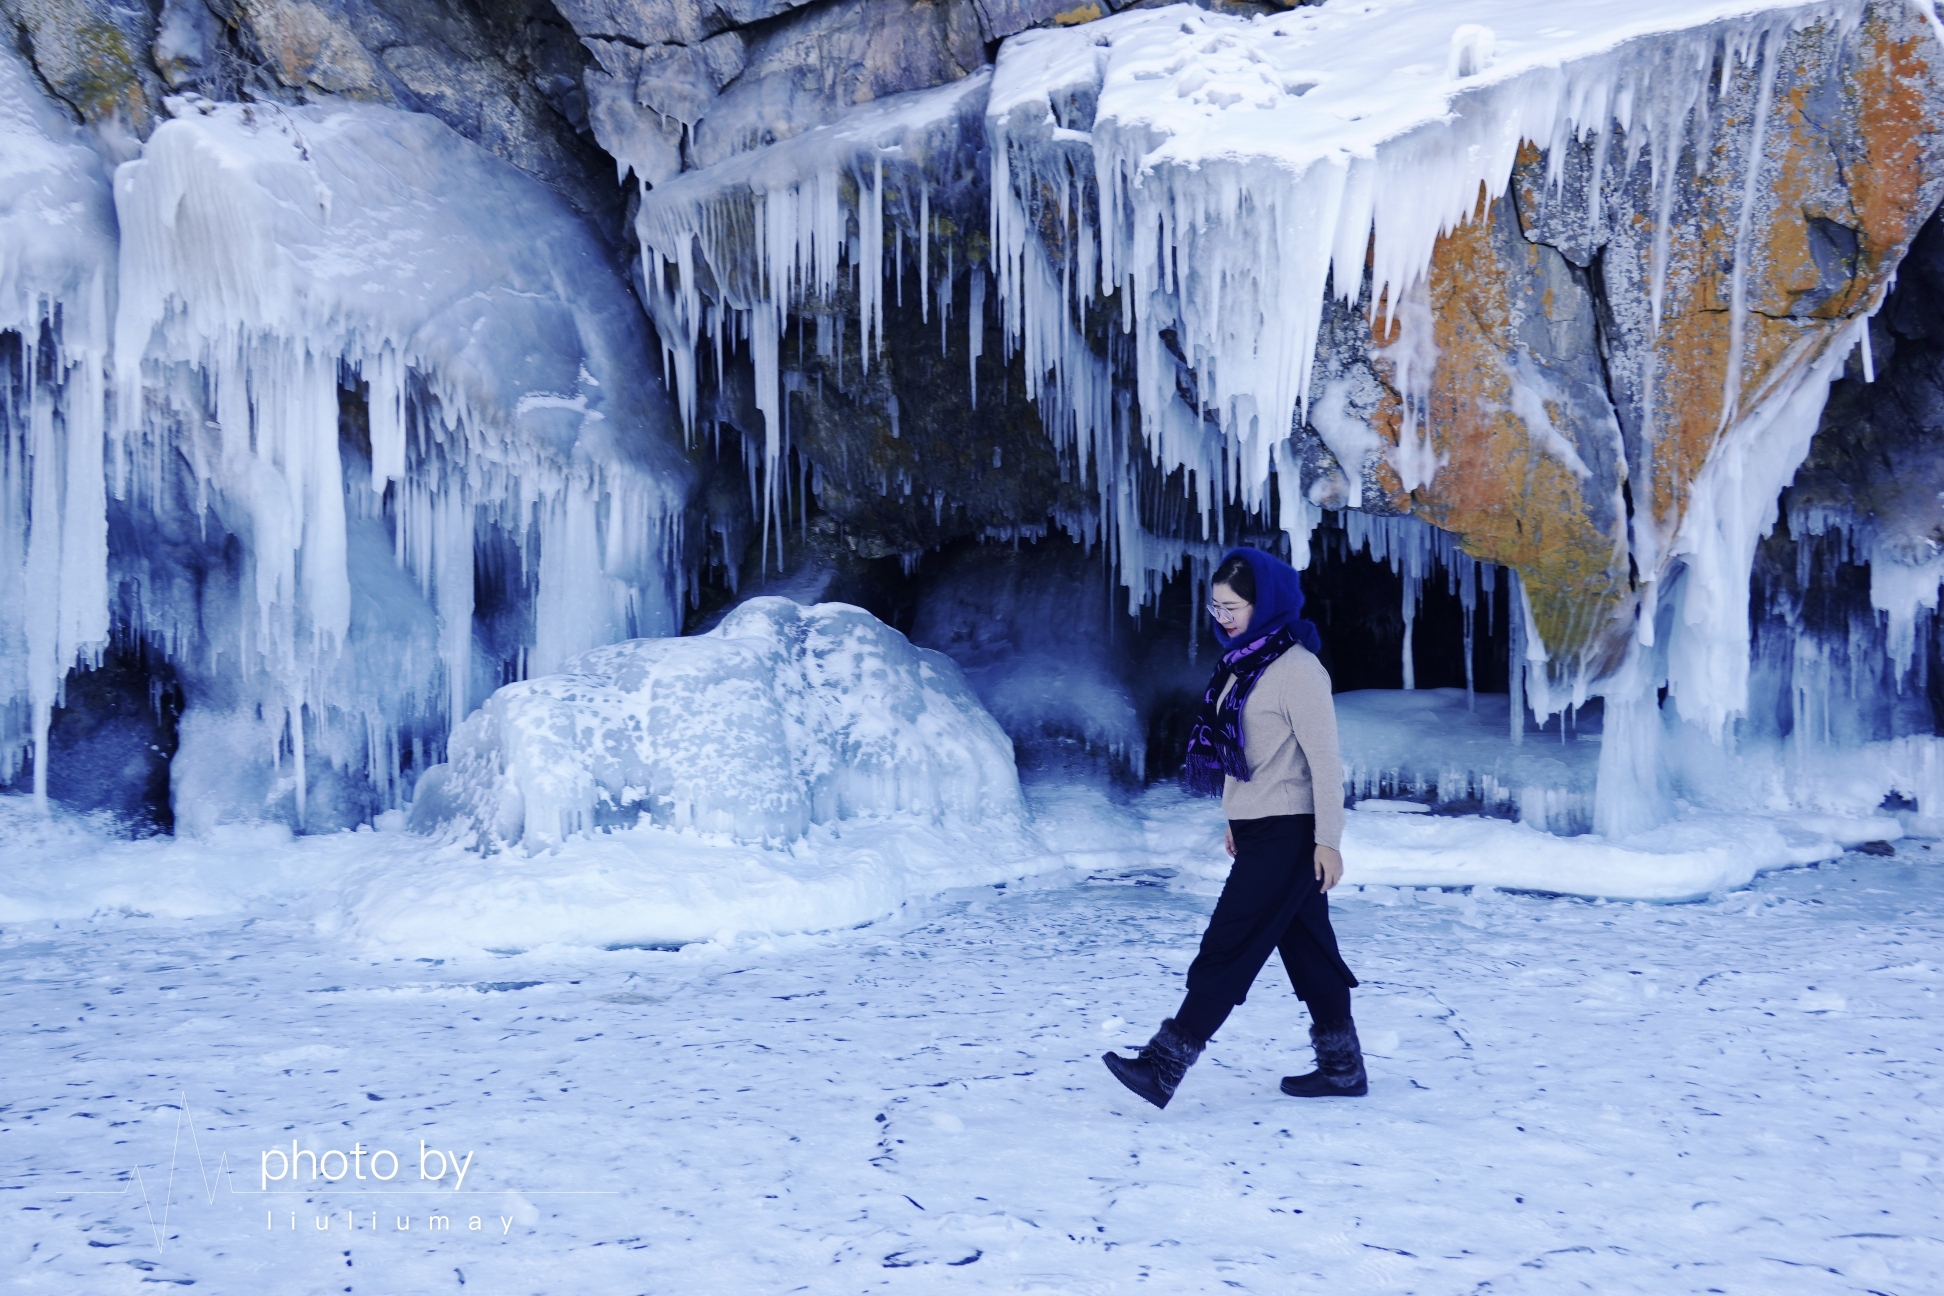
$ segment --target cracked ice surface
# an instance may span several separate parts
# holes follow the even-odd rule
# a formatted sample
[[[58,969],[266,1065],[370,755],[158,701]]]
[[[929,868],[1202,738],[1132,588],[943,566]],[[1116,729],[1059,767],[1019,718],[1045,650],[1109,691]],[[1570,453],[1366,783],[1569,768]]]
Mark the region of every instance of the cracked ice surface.
[[[1818,1292],[1935,1290],[1944,1267],[1939,1201],[1944,1124],[1924,1101],[1944,1073],[1944,1032],[1935,1024],[1944,877],[1924,844],[1766,877],[1749,890],[1688,906],[1613,905],[1512,894],[1366,889],[1337,903],[1374,1084],[1367,1101],[1302,1104],[1275,1093],[1276,1077],[1307,1062],[1301,1011],[1271,967],[1164,1115],[1120,1092],[1096,1061],[1103,1048],[1137,1043],[1172,1006],[1212,896],[1205,842],[1152,821],[1146,836],[1074,833],[1065,871],[1034,883],[960,890],[858,931],[651,949],[433,958],[370,951],[269,902],[237,917],[10,923],[0,938],[0,1009],[11,1045],[0,1125],[10,1223],[0,1242],[13,1289],[67,1293],[141,1290],[154,1281],[267,1292],[939,1291],[1188,1290]],[[261,1152],[295,1137],[309,1150],[386,1148],[402,1155],[401,1198],[318,1190],[261,1197]],[[462,1190],[417,1180],[419,1143],[473,1155]],[[1038,808],[1081,823],[1086,797],[1038,789]],[[455,1220],[452,1233],[424,1232],[433,1208]]]

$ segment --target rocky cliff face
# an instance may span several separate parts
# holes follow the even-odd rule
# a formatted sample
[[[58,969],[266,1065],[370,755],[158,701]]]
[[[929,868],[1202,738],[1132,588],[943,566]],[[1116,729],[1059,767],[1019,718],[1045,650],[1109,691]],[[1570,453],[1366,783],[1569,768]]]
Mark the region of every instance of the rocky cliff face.
[[[586,136],[586,93],[581,80],[594,61],[574,30],[548,1],[447,5],[428,0],[325,0],[165,0],[160,9],[92,0],[7,0],[0,8],[49,90],[124,152],[132,152],[166,116],[162,101],[171,94],[199,94],[218,101],[245,98],[290,102],[342,97],[429,113],[478,144],[556,188],[612,235],[622,199],[604,178],[606,160]]]

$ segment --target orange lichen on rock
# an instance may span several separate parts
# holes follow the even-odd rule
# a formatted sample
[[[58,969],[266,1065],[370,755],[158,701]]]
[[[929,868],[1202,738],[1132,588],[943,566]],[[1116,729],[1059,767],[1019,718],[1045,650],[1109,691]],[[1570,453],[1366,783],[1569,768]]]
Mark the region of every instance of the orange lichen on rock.
[[[1522,341],[1522,328],[1548,329],[1557,311],[1590,310],[1590,298],[1542,262],[1558,254],[1519,238],[1507,201],[1502,198],[1440,241],[1427,285],[1437,360],[1427,406],[1431,445],[1442,465],[1430,482],[1406,493],[1393,467],[1379,475],[1393,506],[1456,534],[1467,553],[1517,568],[1525,578],[1539,632],[1556,654],[1579,654],[1628,601],[1624,519],[1614,499],[1589,500],[1601,483],[1586,470],[1580,447],[1591,441],[1613,440],[1611,425],[1592,425],[1585,402],[1565,398],[1572,383]],[[1380,432],[1395,445],[1402,431],[1402,403],[1392,394],[1379,408]],[[1396,367],[1378,354],[1380,373],[1394,383]]]
[[[1374,478],[1393,507],[1453,532],[1469,554],[1518,569],[1556,671],[1596,678],[1618,664],[1632,630],[1639,581],[1662,577],[1698,479],[1727,432],[1771,396],[1787,392],[1880,301],[1892,273],[1940,196],[1944,100],[1937,91],[1929,27],[1904,7],[1872,5],[1860,27],[1827,22],[1772,37],[1772,87],[1764,94],[1762,62],[1744,63],[1716,104],[1698,177],[1690,143],[1659,252],[1645,154],[1632,175],[1613,168],[1600,183],[1605,223],[1591,232],[1584,190],[1569,200],[1540,178],[1548,160],[1529,142],[1522,151],[1512,192],[1439,240],[1429,269],[1429,324],[1437,352],[1427,391],[1403,393],[1391,336],[1373,336],[1373,364],[1387,389],[1371,420],[1392,451]],[[1404,444],[1407,400],[1423,410],[1434,460]],[[1437,470],[1408,488],[1397,467],[1428,462]],[[1588,379],[1583,353],[1598,350],[1601,378]],[[1604,297],[1594,323],[1593,284]]]
[[[1053,26],[1064,27],[1079,25],[1097,20],[1104,16],[1100,4],[1090,1],[1055,14],[1052,20]]]
[[[1692,485],[1728,426],[1789,385],[1879,299],[1895,266],[1930,211],[1921,196],[1928,154],[1918,138],[1939,128],[1920,83],[1932,73],[1922,51],[1931,38],[1912,22],[1897,35],[1881,8],[1873,8],[1839,66],[1819,28],[1800,33],[1783,52],[1774,107],[1764,133],[1754,212],[1740,212],[1749,160],[1736,153],[1755,132],[1753,119],[1731,115],[1720,124],[1691,225],[1674,236],[1666,307],[1654,345],[1657,382],[1650,414],[1652,515],[1670,535],[1685,515]],[[1732,278],[1739,253],[1744,281],[1740,321],[1735,320]],[[1745,220],[1750,232],[1738,241],[1738,225]],[[1651,268],[1641,263],[1642,293]]]

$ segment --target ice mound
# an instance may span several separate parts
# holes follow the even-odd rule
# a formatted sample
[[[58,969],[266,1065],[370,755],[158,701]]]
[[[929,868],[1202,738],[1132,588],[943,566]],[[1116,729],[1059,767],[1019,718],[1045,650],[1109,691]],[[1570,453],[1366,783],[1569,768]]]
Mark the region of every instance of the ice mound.
[[[449,763],[429,769],[419,784],[412,822],[421,831],[471,832],[482,846],[522,844],[534,851],[569,837],[641,821],[775,843],[795,841],[817,824],[893,813],[970,821],[1024,816],[1010,740],[980,704],[949,657],[920,648],[861,609],[833,602],[809,607],[768,596],[741,605],[713,630],[694,637],[633,640],[585,652],[556,674],[504,686],[454,733]]]

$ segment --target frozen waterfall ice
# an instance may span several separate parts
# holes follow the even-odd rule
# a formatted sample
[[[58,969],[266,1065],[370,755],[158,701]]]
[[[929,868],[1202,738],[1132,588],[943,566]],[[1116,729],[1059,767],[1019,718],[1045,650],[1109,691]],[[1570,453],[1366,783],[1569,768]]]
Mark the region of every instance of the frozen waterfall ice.
[[[35,799],[46,806],[48,724],[70,668],[96,656],[109,638],[106,496],[102,454],[106,409],[105,377],[114,279],[115,227],[105,168],[85,137],[47,101],[30,71],[11,48],[0,48],[0,557],[0,782],[14,779],[25,751],[32,749]]]
[[[262,814],[286,794],[303,824],[311,753],[364,777],[380,806],[402,800],[401,762],[423,769],[451,727],[511,669],[542,672],[605,641],[675,629],[681,590],[681,513],[690,477],[663,393],[640,373],[646,330],[594,238],[557,197],[429,117],[349,104],[307,108],[185,101],[115,179],[122,234],[117,322],[118,485],[159,514],[179,509],[241,539],[247,557],[234,589],[188,590],[179,573],[151,564],[146,626],[228,687],[185,721],[176,784],[179,812]],[[476,633],[475,568],[492,561],[531,596],[531,633],[488,647]],[[344,453],[338,430],[349,394],[362,395],[367,435]]]
[[[640,362],[649,345],[639,310],[590,230],[555,194],[429,117],[362,105],[221,104],[186,97],[110,185],[97,153],[45,98],[11,52],[0,53],[0,130],[9,185],[0,203],[0,336],[14,339],[5,407],[7,465],[0,483],[0,711],[0,762],[10,774],[34,746],[36,787],[46,784],[46,722],[68,669],[107,641],[114,588],[126,630],[167,654],[189,694],[172,781],[183,826],[266,816],[317,827],[357,822],[402,800],[453,724],[505,678],[547,669],[594,645],[676,629],[684,581],[684,507],[694,478],[666,395]],[[483,607],[475,598],[476,570],[496,583]],[[111,522],[128,538],[110,553]]]

